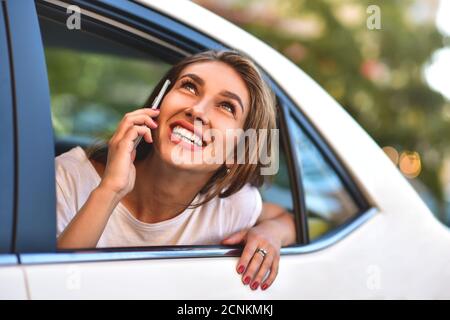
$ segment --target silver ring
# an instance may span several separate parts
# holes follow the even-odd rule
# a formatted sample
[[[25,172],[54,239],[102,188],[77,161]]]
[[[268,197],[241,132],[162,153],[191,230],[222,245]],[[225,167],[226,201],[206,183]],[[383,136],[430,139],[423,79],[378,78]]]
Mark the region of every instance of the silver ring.
[[[268,253],[265,249],[261,248],[257,248],[255,252],[256,253],[257,253],[261,254],[264,259],[265,257]]]

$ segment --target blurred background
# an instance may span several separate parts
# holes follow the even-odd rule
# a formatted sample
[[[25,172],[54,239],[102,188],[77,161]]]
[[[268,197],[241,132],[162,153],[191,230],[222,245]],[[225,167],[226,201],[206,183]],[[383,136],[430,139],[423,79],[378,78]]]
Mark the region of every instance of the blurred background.
[[[223,17],[264,41],[295,63],[330,93],[362,126],[374,139],[418,192],[438,219],[450,227],[450,17],[450,0],[360,1],[344,0],[196,0],[194,2]],[[380,25],[373,27],[376,10],[379,10]]]

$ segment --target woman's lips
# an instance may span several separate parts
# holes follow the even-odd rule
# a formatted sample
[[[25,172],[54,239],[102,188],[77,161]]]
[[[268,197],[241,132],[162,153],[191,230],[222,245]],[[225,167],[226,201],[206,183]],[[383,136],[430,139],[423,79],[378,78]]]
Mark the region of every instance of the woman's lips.
[[[195,122],[195,125],[185,120],[177,120],[173,122],[168,126],[173,130],[176,126],[179,126],[191,132],[201,139],[201,141],[204,142],[204,135],[203,128],[200,121]]]
[[[193,151],[197,151],[202,150],[207,146],[204,142],[203,146],[199,146],[194,143],[188,142],[176,134],[173,133],[173,128],[177,126],[176,125],[174,126],[170,125],[172,126],[169,126],[168,135],[169,140],[174,143],[178,145],[178,144],[184,148]]]

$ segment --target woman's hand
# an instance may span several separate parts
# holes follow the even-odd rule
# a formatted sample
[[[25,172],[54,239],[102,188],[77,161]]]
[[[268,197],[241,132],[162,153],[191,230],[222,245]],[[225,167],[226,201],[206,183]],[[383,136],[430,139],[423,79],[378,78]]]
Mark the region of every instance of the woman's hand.
[[[132,190],[135,182],[136,170],[133,163],[136,156],[136,151],[134,148],[134,141],[138,136],[142,136],[148,144],[153,142],[150,129],[157,129],[157,123],[151,118],[159,116],[159,109],[142,108],[125,115],[119,124],[117,130],[108,142],[108,158],[104,173],[99,187],[111,191],[120,198],[124,196]]]
[[[282,244],[282,239],[276,234],[276,230],[269,219],[250,229],[242,230],[232,235],[223,241],[222,244],[226,245],[241,244],[245,244],[242,256],[240,258],[237,265],[237,272],[242,275],[242,280],[245,285],[250,284],[250,289],[255,290],[260,286],[262,290],[266,290],[274,281],[278,273],[280,255],[280,251]],[[267,253],[265,255],[257,250],[262,248]],[[268,272],[271,273],[265,278]]]
[[[249,229],[245,229],[235,233],[221,242],[225,245],[245,244],[242,256],[239,260],[236,269],[239,274],[242,274],[242,280],[245,285],[250,284],[251,289],[256,290],[260,285],[262,290],[266,290],[274,281],[278,273],[281,247],[294,244],[296,240],[295,220],[292,214],[286,211],[281,207],[272,203],[264,202],[262,211],[255,226]]]

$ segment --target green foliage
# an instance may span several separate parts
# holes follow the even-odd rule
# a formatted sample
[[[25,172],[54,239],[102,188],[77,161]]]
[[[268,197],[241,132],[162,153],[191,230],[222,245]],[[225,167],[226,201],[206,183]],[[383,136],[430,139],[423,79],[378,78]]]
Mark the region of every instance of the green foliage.
[[[51,95],[53,123],[56,137],[71,136],[106,139],[112,135],[116,128],[117,124],[126,112],[142,107],[154,86],[169,66],[159,61],[133,59],[126,57],[62,49],[57,47],[48,47],[45,52],[47,61]]]
[[[421,155],[422,170],[418,178],[427,186],[437,200],[443,201],[443,188],[439,176],[442,166],[442,160],[449,151],[448,137],[450,133],[448,118],[443,117],[445,101],[441,95],[431,90],[423,78],[423,67],[430,58],[433,52],[443,45],[442,36],[436,29],[433,19],[421,21],[413,13],[415,1],[329,1],[321,0],[307,1],[280,0],[266,2],[268,14],[261,13],[252,19],[239,18],[251,14],[255,1],[240,2],[238,11],[233,7],[218,12],[275,48],[289,58],[327,90],[353,116],[381,147],[392,146],[400,152],[407,150],[415,150]],[[369,5],[376,5],[380,8],[381,29],[368,30],[366,21],[370,14],[365,11]],[[306,25],[302,28],[293,24],[291,28],[286,28],[286,21],[308,22],[312,20],[315,30],[321,32],[308,34]],[[216,1],[199,1],[211,10],[215,10]],[[346,18],[341,13],[346,10],[355,13]],[[437,214],[443,216],[443,208],[434,208]]]

